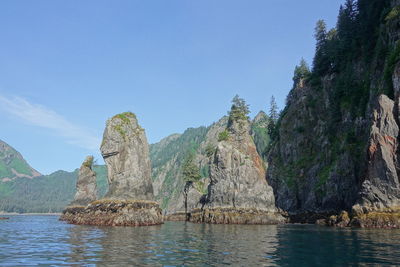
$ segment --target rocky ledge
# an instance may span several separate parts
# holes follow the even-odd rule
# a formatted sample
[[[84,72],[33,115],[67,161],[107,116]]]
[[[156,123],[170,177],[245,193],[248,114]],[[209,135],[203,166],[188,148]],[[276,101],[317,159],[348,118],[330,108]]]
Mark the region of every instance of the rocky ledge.
[[[369,228],[392,229],[400,229],[400,207],[394,208],[378,209],[380,210],[372,209],[367,209],[358,205],[355,205],[350,213],[346,211],[341,212],[337,215],[332,215],[322,216],[322,218],[320,213],[319,218],[310,223],[321,225],[339,227]]]
[[[162,211],[159,206],[158,203],[150,201],[124,200],[117,200],[109,199],[111,200],[102,199],[104,200],[95,201],[86,206],[70,206],[66,208],[60,218],[60,220],[65,221],[72,224],[91,225],[118,226],[145,226],[162,224],[163,220]]]
[[[208,208],[203,210],[199,209],[195,210],[191,213],[190,221],[196,223],[228,224],[280,224],[285,222],[285,220],[280,213],[276,212],[271,212],[257,209],[249,208]]]
[[[164,221],[186,221],[186,217],[185,212],[175,212],[177,213],[169,214],[164,216]]]
[[[400,229],[400,207],[396,208],[392,208],[383,210],[378,210],[354,213],[349,225],[354,227],[369,228],[373,228],[396,229]]]

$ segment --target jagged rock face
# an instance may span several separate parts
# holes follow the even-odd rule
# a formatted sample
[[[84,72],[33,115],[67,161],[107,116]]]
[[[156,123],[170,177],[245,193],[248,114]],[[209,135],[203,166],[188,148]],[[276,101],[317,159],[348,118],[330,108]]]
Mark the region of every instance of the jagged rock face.
[[[96,173],[92,169],[93,160],[93,156],[88,156],[82,164],[79,170],[78,178],[76,186],[76,193],[74,199],[71,203],[70,206],[78,205],[85,206],[91,202],[96,200],[97,189],[96,182]]]
[[[101,147],[101,152],[107,166],[108,174],[109,190],[105,197],[115,199],[153,200],[154,198],[151,177],[151,168],[149,156],[149,150],[145,132],[139,125],[135,115],[132,113],[123,113],[115,116],[107,121],[106,128],[103,135],[103,141]]]
[[[334,83],[333,77],[327,77],[323,82],[323,88],[318,96],[310,86],[292,89],[292,95],[291,104],[286,107],[279,130],[279,138],[274,143],[268,157],[267,179],[274,190],[277,206],[293,215],[303,213],[307,215],[311,212],[320,213],[339,212],[344,209],[350,209],[356,200],[359,187],[358,169],[361,162],[359,158],[355,157],[350,150],[346,149],[345,138],[350,133],[366,142],[369,134],[365,131],[369,125],[368,120],[363,118],[350,119],[347,111],[343,113],[343,119],[334,129],[330,124],[333,119],[332,105],[329,93]],[[356,148],[365,151],[365,145]],[[313,101],[319,104],[312,105]]]
[[[250,129],[249,123],[243,119],[232,123],[229,128],[229,132],[230,136],[228,140],[219,142],[214,158],[210,174],[211,182],[209,188],[207,208],[223,207],[240,208],[254,208],[267,211],[275,212],[275,201],[272,189],[267,183],[265,176],[265,171],[262,160],[258,154],[254,143],[249,133]]]
[[[361,192],[361,198],[362,205],[367,205],[379,209],[392,206],[399,206],[400,202],[400,187],[398,173],[400,171],[398,159],[398,150],[399,128],[395,117],[398,112],[398,106],[396,107],[395,102],[384,95],[378,97],[376,108],[372,112],[372,122],[368,152],[368,169],[365,181],[363,182]]]

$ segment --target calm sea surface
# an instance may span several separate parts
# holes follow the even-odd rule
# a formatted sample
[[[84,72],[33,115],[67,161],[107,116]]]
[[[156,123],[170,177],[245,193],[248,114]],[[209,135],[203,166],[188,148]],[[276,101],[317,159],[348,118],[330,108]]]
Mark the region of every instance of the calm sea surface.
[[[163,226],[140,227],[136,228],[126,227],[102,227],[69,225],[58,221],[58,216],[10,216],[9,220],[0,221],[0,266],[37,265],[70,265],[103,266],[107,265],[122,266],[221,266],[225,265],[242,266],[400,266],[400,230],[358,230],[329,228],[310,225],[254,226],[238,225],[207,225],[178,222],[166,222]]]

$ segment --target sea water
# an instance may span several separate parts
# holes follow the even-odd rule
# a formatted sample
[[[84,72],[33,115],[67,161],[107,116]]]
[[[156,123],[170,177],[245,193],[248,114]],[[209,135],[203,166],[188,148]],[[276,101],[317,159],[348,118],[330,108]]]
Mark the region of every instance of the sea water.
[[[138,227],[105,227],[72,225],[58,221],[58,216],[10,216],[10,220],[0,220],[0,266],[37,265],[50,265],[57,266],[68,265],[105,266],[109,265],[118,266],[222,266],[226,265],[239,266],[400,266],[400,230],[342,229],[310,225],[220,225],[196,224],[181,222],[166,222],[161,226]]]

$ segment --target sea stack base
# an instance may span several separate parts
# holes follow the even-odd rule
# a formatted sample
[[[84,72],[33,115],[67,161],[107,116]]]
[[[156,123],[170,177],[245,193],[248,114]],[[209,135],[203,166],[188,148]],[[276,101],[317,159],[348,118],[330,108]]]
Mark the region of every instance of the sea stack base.
[[[86,206],[70,206],[65,209],[60,217],[60,221],[65,221],[72,224],[85,225],[112,226],[143,226],[158,225],[163,223],[162,211],[159,206],[158,203],[150,201],[132,200],[115,200],[111,199],[109,200],[101,200],[95,201]]]
[[[235,208],[208,208],[203,210],[199,209],[195,210],[190,214],[190,221],[196,223],[226,224],[258,224],[271,225],[285,223],[286,219],[282,215],[277,212],[271,212],[257,209]]]

